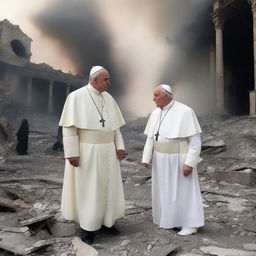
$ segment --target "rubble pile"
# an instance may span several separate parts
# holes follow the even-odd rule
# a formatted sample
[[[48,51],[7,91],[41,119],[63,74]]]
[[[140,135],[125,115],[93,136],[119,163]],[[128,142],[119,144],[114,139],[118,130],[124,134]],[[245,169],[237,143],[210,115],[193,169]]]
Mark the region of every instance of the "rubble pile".
[[[41,121],[31,121],[32,130],[29,135],[29,146],[28,155],[20,156],[14,151],[9,152],[0,163],[0,255],[14,255],[73,256],[77,255],[128,256],[140,255],[157,256],[177,255],[182,256],[216,255],[221,256],[251,256],[256,255],[256,183],[255,179],[256,169],[255,161],[256,151],[256,118],[246,116],[223,119],[211,118],[200,119],[203,130],[202,139],[202,156],[203,160],[198,167],[206,221],[206,225],[199,229],[198,233],[188,237],[181,237],[177,235],[177,230],[168,230],[160,229],[152,223],[151,200],[151,171],[140,164],[143,147],[146,138],[143,134],[143,129],[146,119],[139,119],[138,124],[134,121],[123,128],[124,137],[126,145],[126,159],[121,162],[122,175],[125,192],[126,206],[126,215],[115,224],[122,234],[117,237],[100,230],[96,232],[95,243],[92,247],[82,243],[79,237],[79,226],[62,218],[60,208],[64,162],[62,150],[53,151],[52,146],[56,140],[58,122],[56,118],[55,126],[49,127],[45,131]]]

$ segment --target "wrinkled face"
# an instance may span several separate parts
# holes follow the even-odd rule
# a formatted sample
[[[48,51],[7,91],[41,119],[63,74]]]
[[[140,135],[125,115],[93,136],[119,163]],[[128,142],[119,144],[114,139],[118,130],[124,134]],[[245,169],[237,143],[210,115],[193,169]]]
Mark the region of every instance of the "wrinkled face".
[[[107,70],[103,69],[94,79],[92,82],[93,87],[100,92],[103,92],[107,90],[109,86],[110,82],[110,78],[109,74]]]
[[[162,108],[169,104],[171,100],[170,96],[169,98],[165,93],[164,94],[161,87],[159,86],[157,86],[154,91],[154,95],[153,100],[156,104],[157,107]]]

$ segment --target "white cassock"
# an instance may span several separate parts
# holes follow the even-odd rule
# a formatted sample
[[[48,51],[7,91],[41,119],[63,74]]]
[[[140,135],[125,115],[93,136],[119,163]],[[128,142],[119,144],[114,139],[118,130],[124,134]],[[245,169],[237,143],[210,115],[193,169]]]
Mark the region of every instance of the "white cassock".
[[[89,84],[69,94],[64,106],[59,125],[63,127],[63,138],[65,158],[74,157],[80,157],[79,167],[73,167],[66,159],[62,196],[61,209],[63,217],[68,220],[73,220],[80,224],[80,227],[88,231],[94,231],[100,229],[102,225],[109,227],[113,226],[116,220],[124,216],[124,196],[119,161],[116,155],[116,150],[120,149],[124,149],[123,139],[119,129],[124,124],[124,120],[120,111],[114,99],[109,93],[105,92],[100,93]],[[104,128],[100,122],[101,117],[97,110],[99,110],[105,121]]]
[[[201,161],[200,155],[201,147],[201,141],[200,137],[201,129],[197,119],[192,109],[182,103],[172,100],[169,104],[162,109],[158,108],[153,111],[150,116],[144,133],[148,136],[145,146],[142,159],[142,163],[148,163],[152,160],[152,206],[153,222],[163,228],[167,229],[177,227],[199,227],[204,225],[204,217],[202,201],[197,172],[197,163]],[[183,174],[182,169],[184,164],[193,167],[192,173],[186,177]],[[159,128],[159,134],[158,141],[156,141],[156,134]],[[160,129],[158,123],[161,122]]]

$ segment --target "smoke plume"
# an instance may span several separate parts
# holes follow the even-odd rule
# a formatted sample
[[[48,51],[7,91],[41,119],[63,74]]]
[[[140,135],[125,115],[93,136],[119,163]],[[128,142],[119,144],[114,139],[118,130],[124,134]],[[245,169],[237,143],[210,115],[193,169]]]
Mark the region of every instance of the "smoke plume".
[[[212,1],[208,0],[118,0],[72,0],[54,0],[38,15],[33,20],[45,35],[58,43],[63,55],[68,57],[77,73],[87,76],[92,65],[103,65],[110,71],[112,80],[111,87],[114,94],[118,95],[119,103],[128,110],[139,116],[148,114],[154,106],[152,99],[152,90],[158,83],[168,83],[173,85],[176,98],[184,101],[199,111],[206,108],[204,104],[208,105],[210,97],[209,92],[209,45],[212,33],[210,16]],[[198,101],[203,104],[197,105]]]

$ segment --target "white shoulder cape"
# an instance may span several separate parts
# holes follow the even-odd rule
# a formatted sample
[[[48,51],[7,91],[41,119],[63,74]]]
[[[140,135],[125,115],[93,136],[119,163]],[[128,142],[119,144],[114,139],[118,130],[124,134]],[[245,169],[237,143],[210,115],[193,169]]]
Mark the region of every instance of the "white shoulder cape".
[[[189,107],[179,102],[175,101],[173,105],[165,117],[161,125],[160,130],[161,137],[174,139],[175,138],[182,138],[191,136],[202,132],[199,123],[195,114],[193,110]],[[159,122],[159,118],[161,110],[160,108],[156,108],[151,114],[148,121],[144,132],[147,136],[152,137],[154,136],[154,133],[158,127]]]
[[[104,129],[99,121],[100,117],[85,85],[81,88],[76,90],[69,94],[64,105],[64,106],[60,120],[59,125],[63,127],[69,127],[74,126],[78,128],[83,129],[102,130]],[[125,124],[124,120],[120,110],[117,104],[114,99],[110,94],[106,92],[101,92],[106,106],[110,124],[111,130],[115,130],[119,128]]]

